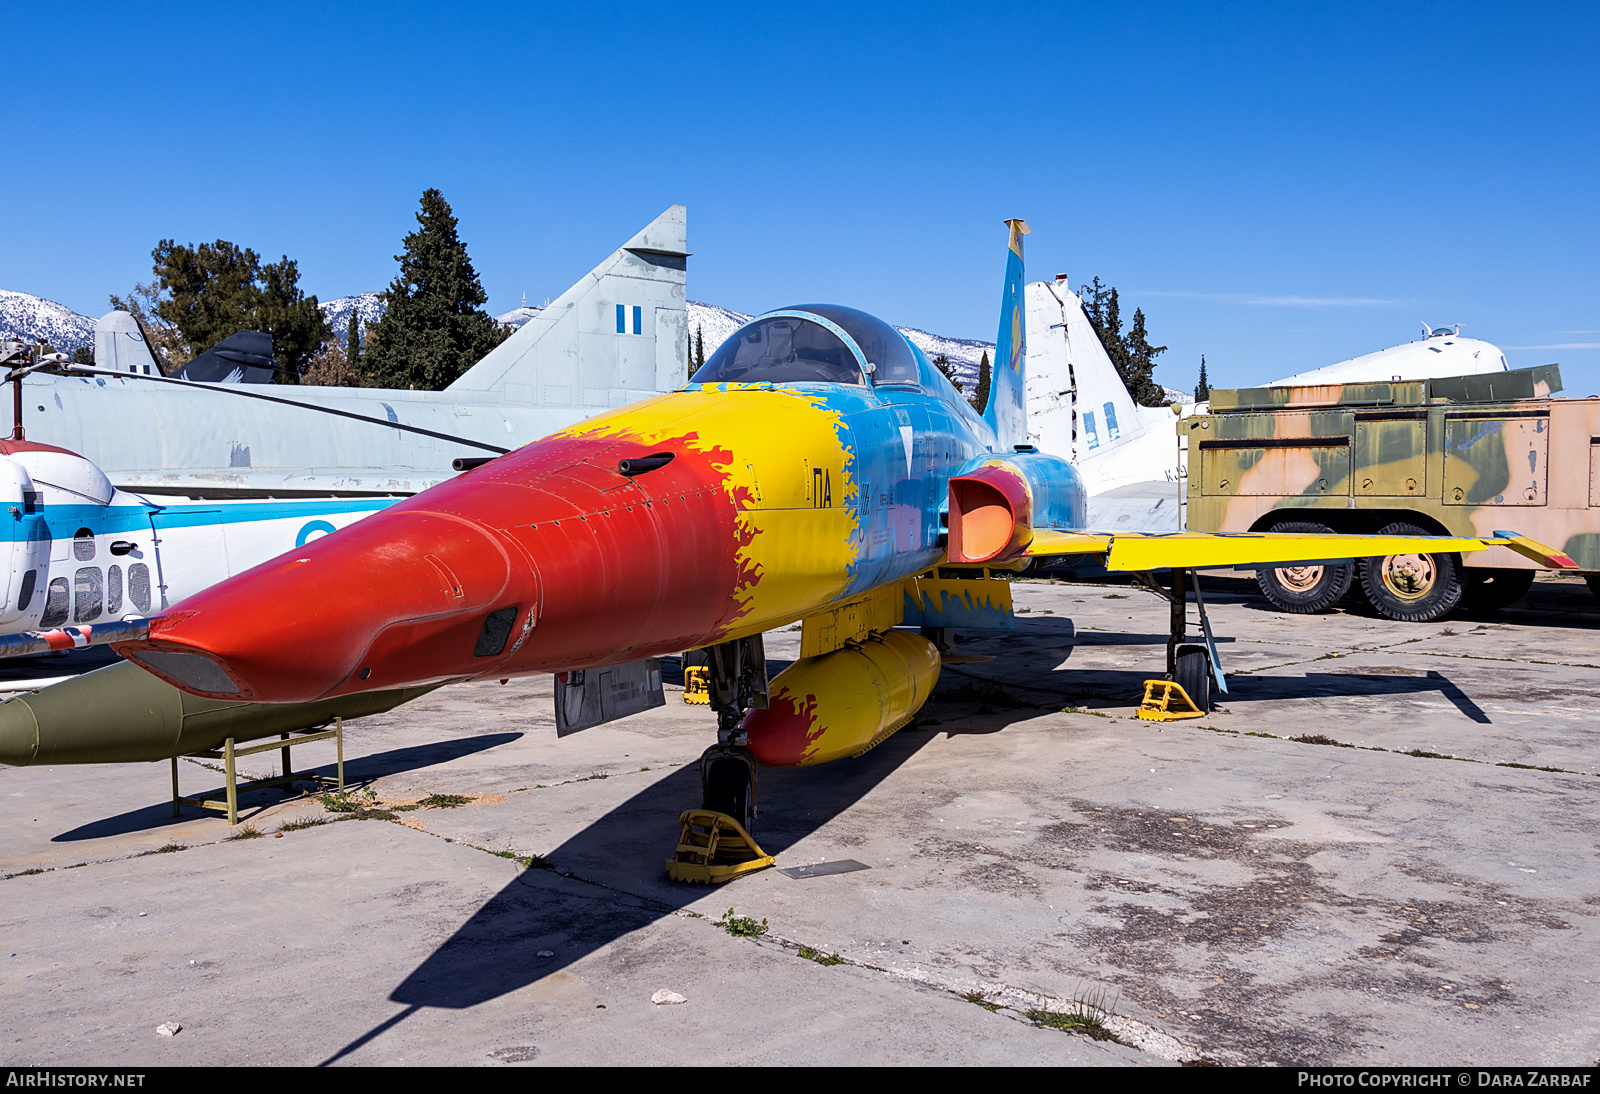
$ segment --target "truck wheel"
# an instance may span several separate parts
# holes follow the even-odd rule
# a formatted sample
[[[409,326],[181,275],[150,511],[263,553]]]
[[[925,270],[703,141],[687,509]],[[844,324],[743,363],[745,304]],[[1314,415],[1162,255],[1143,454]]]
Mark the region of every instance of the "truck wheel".
[[[1381,615],[1395,621],[1427,623],[1441,619],[1457,606],[1462,596],[1462,569],[1458,555],[1451,553],[1395,555],[1360,560],[1358,565],[1363,589],[1374,609]],[[1378,535],[1426,536],[1432,533],[1412,524],[1400,522],[1379,529]]]
[[[1506,608],[1521,599],[1531,587],[1536,573],[1532,570],[1487,568],[1464,568],[1464,585],[1461,604],[1468,611],[1492,612]]]
[[[1344,564],[1265,568],[1257,570],[1257,581],[1263,595],[1276,607],[1282,611],[1299,614],[1309,614],[1323,611],[1338,603],[1350,589],[1354,579],[1354,565]],[[1274,526],[1268,530],[1274,533],[1332,534],[1335,530],[1324,524],[1313,522],[1286,522]]]
[[[1174,682],[1181,686],[1198,709],[1205,713],[1211,710],[1211,673],[1208,653],[1205,646],[1197,644],[1185,644],[1178,647],[1175,658]]]

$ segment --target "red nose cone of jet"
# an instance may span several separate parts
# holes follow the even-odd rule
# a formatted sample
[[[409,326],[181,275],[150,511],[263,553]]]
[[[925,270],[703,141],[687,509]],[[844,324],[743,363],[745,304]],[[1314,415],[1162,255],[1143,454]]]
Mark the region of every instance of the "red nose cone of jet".
[[[486,669],[484,658],[501,654],[537,601],[530,568],[513,565],[506,542],[470,520],[435,512],[396,510],[383,512],[185,599],[152,626],[148,640],[116,645],[119,652],[184,690],[214,698],[277,703],[309,702],[336,694],[392,687],[395,680],[443,680],[473,676]]]

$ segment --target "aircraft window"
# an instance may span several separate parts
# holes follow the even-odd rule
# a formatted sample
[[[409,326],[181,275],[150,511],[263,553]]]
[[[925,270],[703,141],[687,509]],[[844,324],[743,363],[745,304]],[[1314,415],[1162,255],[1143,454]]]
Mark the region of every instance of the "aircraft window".
[[[95,555],[95,545],[94,536],[91,530],[87,528],[80,528],[76,533],[74,538],[73,549],[75,559],[79,561],[88,561],[93,559]]]
[[[868,360],[876,366],[873,376],[873,384],[919,384],[916,361],[909,344],[900,333],[887,323],[865,312],[837,305],[796,305],[782,310],[809,312],[828,320],[844,330],[857,344]]]
[[[106,593],[106,612],[110,615],[117,615],[121,613],[123,596],[123,578],[121,566],[111,565],[107,570]]]
[[[41,627],[55,627],[64,623],[68,620],[70,597],[67,580],[63,577],[54,579],[49,583],[47,593],[47,604],[40,622]]]
[[[817,382],[859,384],[864,383],[858,359],[839,338],[820,324],[791,317],[776,317],[756,320],[742,328],[722,344],[693,378],[695,383]]]
[[[31,569],[24,574],[16,610],[20,612],[26,610],[30,604],[35,589],[37,577],[37,570]]]
[[[135,563],[130,566],[128,572],[128,596],[134,607],[141,613],[149,612],[151,606],[151,591],[149,571],[145,563]]]
[[[99,617],[103,609],[103,575],[99,567],[82,567],[76,571],[74,582],[75,590],[73,619],[75,623],[88,623]]]

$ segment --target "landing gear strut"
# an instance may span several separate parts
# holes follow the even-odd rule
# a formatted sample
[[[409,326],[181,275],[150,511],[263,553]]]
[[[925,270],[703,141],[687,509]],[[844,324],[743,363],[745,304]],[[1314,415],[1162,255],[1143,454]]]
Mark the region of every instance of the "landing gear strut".
[[[749,829],[755,815],[756,760],[748,748],[742,724],[746,710],[768,708],[768,683],[762,638],[760,634],[707,647],[709,702],[718,718],[718,744],[707,749],[701,758],[703,808],[730,816]]]
[[[1210,711],[1212,704],[1212,683],[1225,693],[1227,689],[1216,654],[1214,641],[1196,575],[1193,571],[1185,568],[1174,568],[1171,572],[1170,589],[1162,590],[1151,580],[1150,585],[1168,597],[1170,604],[1170,631],[1167,646],[1167,678],[1181,686],[1199,710]],[[1191,642],[1188,635],[1188,591],[1191,587],[1193,591],[1203,638],[1201,642]]]

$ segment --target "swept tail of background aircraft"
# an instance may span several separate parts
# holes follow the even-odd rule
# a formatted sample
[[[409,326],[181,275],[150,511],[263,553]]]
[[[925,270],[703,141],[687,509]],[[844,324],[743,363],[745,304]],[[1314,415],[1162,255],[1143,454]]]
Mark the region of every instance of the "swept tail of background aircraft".
[[[108,369],[66,369],[67,375],[32,374],[26,384],[30,437],[87,456],[121,488],[214,496],[415,493],[450,478],[455,458],[499,454],[595,414],[679,386],[687,376],[686,289],[686,210],[678,204],[654,220],[443,391],[186,382],[150,375],[137,356],[148,351],[135,330],[106,333]]]

